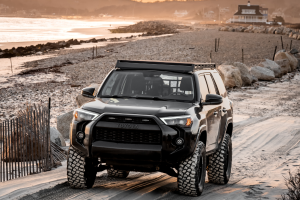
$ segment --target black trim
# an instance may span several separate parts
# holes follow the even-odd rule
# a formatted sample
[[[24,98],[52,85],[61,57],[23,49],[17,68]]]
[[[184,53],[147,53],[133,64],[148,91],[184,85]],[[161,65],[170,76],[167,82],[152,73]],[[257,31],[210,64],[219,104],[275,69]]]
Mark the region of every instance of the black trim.
[[[158,70],[169,71],[185,73],[193,72],[195,69],[208,68],[215,68],[216,66],[215,64],[207,63],[188,63],[172,62],[152,61],[138,61],[122,60],[118,60],[115,68],[118,68],[124,70],[131,69]]]

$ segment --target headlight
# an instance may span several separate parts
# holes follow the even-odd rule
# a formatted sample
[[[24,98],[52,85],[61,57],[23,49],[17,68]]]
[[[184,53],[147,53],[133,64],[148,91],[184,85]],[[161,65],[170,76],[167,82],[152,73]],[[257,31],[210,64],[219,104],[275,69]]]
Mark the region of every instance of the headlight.
[[[95,119],[95,118],[99,116],[99,114],[84,110],[80,109],[78,109],[74,111],[74,120],[77,121],[91,121]]]
[[[179,116],[177,117],[169,117],[161,118],[162,121],[167,125],[179,125],[185,127],[191,127],[193,120],[192,122],[191,116]]]

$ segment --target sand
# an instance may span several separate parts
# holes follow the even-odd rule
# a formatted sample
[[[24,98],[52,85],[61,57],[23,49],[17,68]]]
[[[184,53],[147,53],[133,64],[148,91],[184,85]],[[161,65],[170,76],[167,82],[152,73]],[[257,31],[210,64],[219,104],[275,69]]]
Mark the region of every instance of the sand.
[[[199,31],[182,33],[159,38],[154,38],[119,44],[113,44],[97,49],[101,57],[92,60],[90,49],[60,50],[55,57],[37,62],[26,63],[25,67],[32,68],[50,68],[55,65],[61,66],[60,73],[35,73],[19,76],[11,83],[15,86],[0,90],[0,118],[4,119],[14,116],[15,111],[20,108],[27,101],[33,102],[46,101],[50,96],[53,103],[51,125],[56,126],[55,117],[76,108],[75,97],[80,93],[80,89],[92,83],[101,83],[106,74],[114,67],[117,59],[140,59],[208,62],[208,54],[214,50],[214,38],[221,38],[220,49],[218,53],[213,52],[213,62],[220,64],[224,62],[233,62],[242,60],[239,55],[241,47],[245,48],[248,56],[244,62],[249,66],[255,65],[267,58],[271,59],[273,52],[273,48],[281,38],[277,35],[219,32],[215,30],[205,30]],[[229,96],[234,105],[233,164],[232,176],[230,181],[227,185],[223,186],[206,183],[204,192],[201,197],[192,199],[278,199],[282,193],[287,191],[283,181],[289,170],[294,173],[300,166],[300,157],[298,153],[300,149],[300,118],[299,93],[300,75],[298,71],[274,82],[259,82],[259,89],[241,89],[229,91]],[[52,188],[44,184],[44,179],[35,174],[36,182],[24,190],[24,184],[14,188],[12,183],[20,180],[13,180],[6,183],[0,183],[0,188],[7,192],[3,196],[0,189],[0,198],[15,198],[34,193],[34,194],[23,199],[43,198],[48,199],[106,199],[183,199],[176,190],[177,186],[176,179],[161,173],[133,173],[125,180],[120,179],[108,178],[106,172],[98,173],[95,187],[89,190],[71,190],[67,184],[60,184]],[[50,74],[59,74],[65,77],[65,80],[56,80],[34,83],[17,82],[17,78],[33,79]],[[49,180],[61,183],[66,181],[65,172],[49,175]],[[294,41],[295,48],[300,48],[300,41]],[[37,192],[35,184],[44,191]],[[291,40],[284,36],[284,42],[286,43]]]

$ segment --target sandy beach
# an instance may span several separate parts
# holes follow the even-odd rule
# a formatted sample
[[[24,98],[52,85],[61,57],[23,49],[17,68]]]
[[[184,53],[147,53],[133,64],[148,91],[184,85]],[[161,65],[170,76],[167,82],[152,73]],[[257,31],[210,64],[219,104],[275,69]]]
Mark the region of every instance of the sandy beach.
[[[272,59],[275,46],[280,46],[280,35],[226,32],[221,32],[214,28],[213,29],[183,32],[178,34],[140,39],[125,40],[121,43],[111,43],[98,48],[98,57],[92,60],[92,49],[63,49],[58,51],[50,57],[25,63],[20,69],[28,70],[22,75],[10,76],[3,84],[8,84],[0,89],[0,121],[14,116],[18,110],[24,108],[25,102],[46,102],[50,96],[52,100],[51,121],[51,126],[56,126],[56,117],[60,115],[73,110],[77,107],[75,99],[82,89],[92,83],[101,83],[108,72],[114,68],[118,59],[157,60],[187,62],[213,62],[219,65],[223,63],[242,62],[242,48],[245,53],[244,63],[249,67],[254,66],[267,59]],[[258,87],[244,88],[229,90],[229,98],[234,102],[234,129],[233,140],[234,156],[232,178],[228,185],[220,186],[207,183],[205,193],[199,198],[204,199],[277,199],[286,189],[283,178],[288,175],[288,171],[294,172],[300,165],[298,152],[300,148],[299,125],[299,93],[300,75],[298,71],[286,75],[282,78],[269,82],[258,82]],[[60,171],[59,176],[50,179],[56,183],[63,183],[51,188],[53,184],[47,187],[41,179],[35,183],[44,191],[24,197],[24,199],[43,198],[97,199],[100,195],[103,199],[118,198],[125,195],[129,199],[136,199],[145,197],[147,199],[181,199],[176,190],[176,178],[170,177],[161,173],[134,173],[129,176],[129,180],[109,179],[106,172],[99,173],[94,188],[85,191],[73,190],[69,189],[64,174]],[[21,195],[16,191],[22,191],[15,187],[14,192],[7,193],[0,198],[14,198],[31,193],[23,190]],[[215,52],[215,38],[220,38],[220,46],[219,51]],[[293,48],[300,49],[300,41],[294,39]],[[285,45],[290,43],[290,38],[283,36],[283,40]],[[0,187],[4,188],[3,192],[12,190],[3,183]]]

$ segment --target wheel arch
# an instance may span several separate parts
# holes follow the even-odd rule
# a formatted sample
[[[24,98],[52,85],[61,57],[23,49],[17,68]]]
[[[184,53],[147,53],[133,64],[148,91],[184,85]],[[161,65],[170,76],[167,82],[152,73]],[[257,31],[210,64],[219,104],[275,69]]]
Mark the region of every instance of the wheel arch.
[[[207,141],[207,134],[206,125],[202,125],[199,129],[198,137],[197,141],[202,141],[205,145],[206,147]]]

